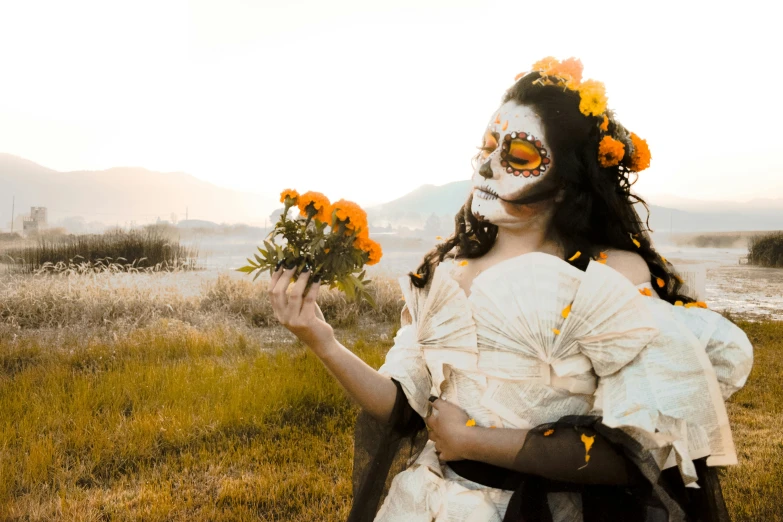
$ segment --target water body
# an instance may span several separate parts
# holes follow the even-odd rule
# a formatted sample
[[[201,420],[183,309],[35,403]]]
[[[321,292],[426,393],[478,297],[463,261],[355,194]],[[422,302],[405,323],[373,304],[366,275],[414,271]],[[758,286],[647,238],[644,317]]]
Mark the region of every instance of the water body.
[[[783,269],[753,267],[739,264],[739,260],[747,254],[747,248],[702,248],[659,245],[657,250],[683,273],[690,271],[703,271],[704,277],[702,292],[698,297],[704,300],[711,309],[729,312],[744,319],[753,320],[768,318],[783,320]],[[205,252],[205,265],[211,273],[227,271],[246,264],[246,258],[255,251],[256,245],[238,242]],[[368,267],[368,275],[372,277],[385,277],[396,278],[416,268],[420,263],[425,251],[386,251],[379,265]]]

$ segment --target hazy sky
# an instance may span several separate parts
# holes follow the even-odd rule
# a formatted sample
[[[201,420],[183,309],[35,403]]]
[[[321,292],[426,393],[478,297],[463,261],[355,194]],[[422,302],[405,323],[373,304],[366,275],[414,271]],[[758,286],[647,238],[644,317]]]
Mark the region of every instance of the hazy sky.
[[[366,204],[388,201],[425,183],[440,184],[471,177],[470,161],[487,122],[515,75],[546,55],[581,58],[586,76],[605,82],[611,107],[624,125],[649,141],[654,161],[635,187],[644,196],[666,193],[692,198],[745,200],[755,197],[783,197],[783,162],[779,132],[783,116],[780,52],[783,40],[773,2],[610,2],[411,0],[377,1],[248,1],[66,1],[0,0],[0,152],[12,153],[57,170],[99,169],[132,165],[167,171],[184,171],[216,184],[249,191],[278,193],[283,188],[324,191],[332,200],[344,197]]]

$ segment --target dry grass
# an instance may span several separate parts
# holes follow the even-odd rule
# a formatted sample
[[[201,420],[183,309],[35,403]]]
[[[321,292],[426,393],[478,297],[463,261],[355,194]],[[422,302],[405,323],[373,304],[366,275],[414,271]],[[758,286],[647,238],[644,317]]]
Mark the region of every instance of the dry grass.
[[[0,520],[344,520],[350,500],[351,433],[356,411],[318,361],[300,347],[269,354],[262,346],[230,328],[197,329],[181,323],[164,320],[113,340],[72,337],[55,349],[40,343],[33,334],[0,341]],[[388,343],[367,350],[360,341],[352,344],[362,356],[377,366]]]
[[[728,409],[740,465],[727,468],[722,475],[721,482],[733,521],[783,521],[783,379],[783,321],[751,323],[739,321],[739,325],[746,331],[755,348],[754,366],[746,386],[729,400]]]
[[[84,327],[109,326],[135,328],[151,324],[160,319],[176,319],[194,325],[212,324],[216,321],[238,320],[250,326],[264,326],[276,324],[266,292],[268,283],[263,280],[253,283],[248,279],[238,279],[225,274],[214,280],[204,280],[193,274],[128,274],[95,273],[64,276],[45,274],[37,276],[0,276],[0,323],[20,329],[64,327]],[[323,288],[318,300],[326,318],[335,326],[354,326],[360,318],[366,321],[389,321],[398,318],[402,306],[401,295],[397,282],[389,279],[378,279],[368,288],[378,307],[374,310],[365,302],[348,301],[342,292]]]
[[[224,277],[193,290],[192,273],[176,277],[138,275],[132,288],[122,277],[38,278],[6,278],[0,296],[0,520],[18,521],[49,520],[181,520],[344,521],[350,504],[351,437],[356,410],[319,362],[280,327],[254,327],[270,323],[263,285]],[[741,464],[724,471],[721,483],[734,521],[783,520],[783,344],[783,322],[740,323],[756,347],[756,364],[747,386],[730,400],[729,410]],[[387,292],[383,311],[366,318],[367,310],[352,308],[335,296],[324,295],[323,309],[337,318],[342,313],[350,326],[337,329],[340,340],[377,368],[398,325],[400,299],[393,281],[379,282],[379,292]],[[185,280],[188,292],[176,286]]]

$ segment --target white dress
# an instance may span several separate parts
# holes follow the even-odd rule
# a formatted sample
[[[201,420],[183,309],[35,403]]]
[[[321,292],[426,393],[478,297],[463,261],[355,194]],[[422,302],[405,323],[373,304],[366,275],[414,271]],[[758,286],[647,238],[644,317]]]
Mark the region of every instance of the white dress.
[[[527,429],[571,415],[602,414],[604,424],[624,429],[651,450],[663,468],[678,465],[686,483],[697,481],[691,459],[715,454],[713,465],[731,464],[734,450],[722,399],[717,407],[712,397],[726,398],[745,383],[752,364],[752,347],[743,331],[711,309],[677,307],[640,292],[651,284],[635,286],[611,267],[591,261],[584,272],[559,258],[543,253],[528,253],[498,263],[475,277],[468,297],[453,277],[456,260],[445,260],[437,266],[426,289],[417,289],[406,276],[399,279],[411,319],[404,319],[380,372],[399,381],[412,408],[424,418],[429,414],[429,397],[433,394],[462,407],[478,426]],[[487,487],[460,477],[435,455],[434,443],[430,440],[412,465],[397,475],[375,520],[383,522],[501,521],[513,492]],[[550,493],[548,498],[554,521],[581,521],[581,497],[574,493]],[[699,395],[682,404],[671,390]],[[691,389],[671,385],[681,378]],[[709,409],[711,416],[700,415]]]

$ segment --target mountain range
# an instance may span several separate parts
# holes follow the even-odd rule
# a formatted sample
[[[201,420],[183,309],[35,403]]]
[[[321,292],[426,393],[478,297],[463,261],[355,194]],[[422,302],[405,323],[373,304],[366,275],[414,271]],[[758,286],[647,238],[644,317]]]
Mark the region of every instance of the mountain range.
[[[783,230],[783,198],[756,200],[745,202],[719,201],[706,201],[670,196],[645,198],[650,209],[650,228],[657,233],[682,232]],[[440,186],[424,185],[402,197],[367,209],[371,221],[386,224],[402,223],[412,227],[415,222],[426,223],[428,216],[435,214],[441,223],[446,219],[451,221],[468,196],[471,186],[469,179]],[[647,217],[647,212],[643,206],[638,204],[637,211],[644,221]],[[676,208],[668,204],[675,203]]]
[[[132,222],[147,223],[157,219],[168,220],[175,213],[180,220],[188,217],[220,222],[232,222],[263,223],[273,209],[279,205],[276,196],[245,193],[217,186],[182,172],[158,172],[136,167],[122,167],[99,171],[58,172],[17,156],[0,153],[0,225],[4,230],[10,222],[12,199],[14,195],[16,216],[29,213],[31,206],[47,207],[49,224],[69,217],[80,216],[89,221],[124,225]]]
[[[31,206],[47,206],[50,225],[74,216],[109,225],[168,220],[175,214],[179,221],[186,217],[216,222],[262,224],[274,209],[280,206],[276,194],[260,195],[223,188],[182,172],[158,172],[136,167],[122,167],[99,171],[58,172],[17,156],[0,153],[0,228],[5,229],[10,222],[11,200],[15,195],[15,215],[27,214]],[[783,199],[758,199],[746,202],[722,201],[705,201],[665,195],[647,199],[650,206],[650,227],[657,232],[783,230]],[[439,186],[423,185],[401,197],[383,204],[366,208],[372,227],[403,227],[449,231],[453,227],[453,217],[467,198],[471,185],[469,179]],[[646,218],[645,208],[638,206],[642,219]]]

